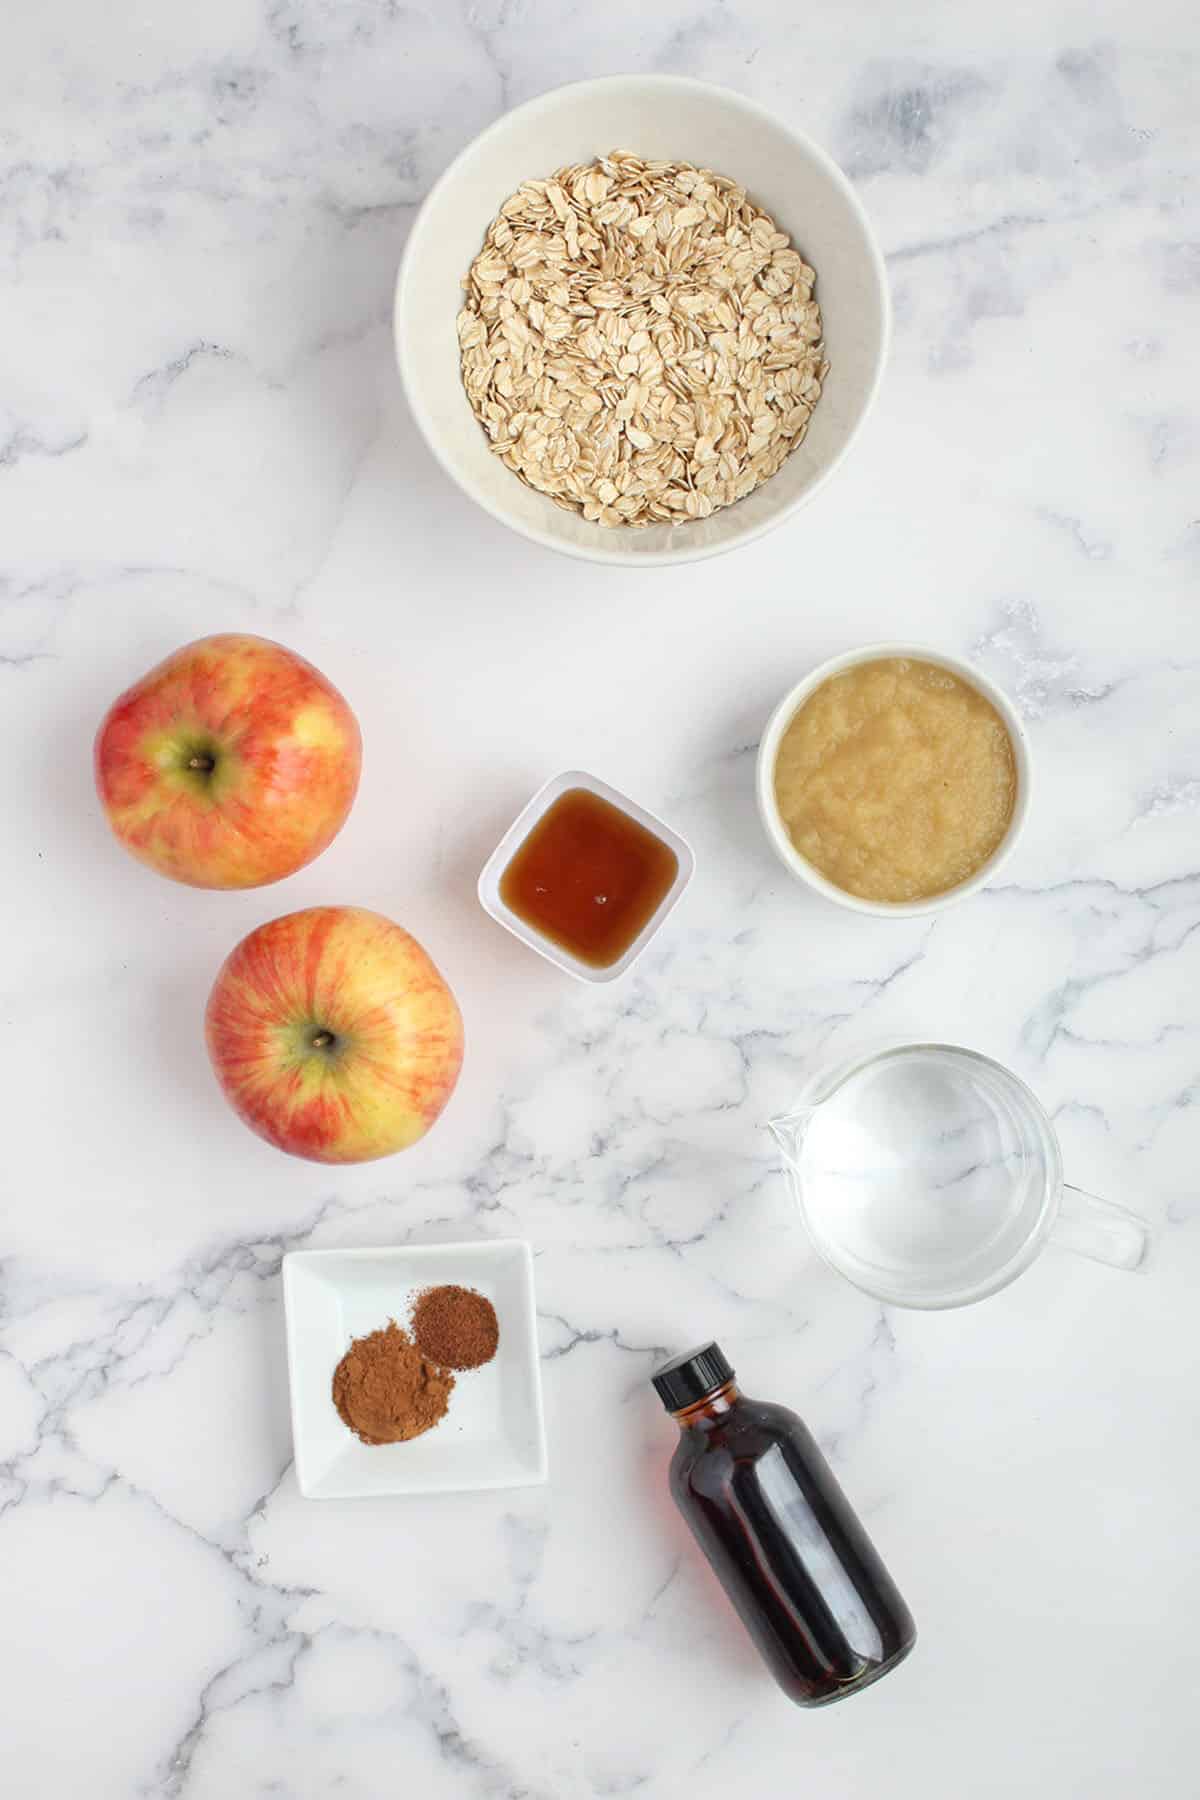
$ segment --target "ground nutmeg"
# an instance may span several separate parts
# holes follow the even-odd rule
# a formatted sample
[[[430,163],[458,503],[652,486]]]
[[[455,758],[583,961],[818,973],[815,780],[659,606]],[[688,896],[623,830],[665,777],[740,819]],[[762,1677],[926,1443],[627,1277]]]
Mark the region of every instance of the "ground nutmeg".
[[[423,1355],[443,1367],[458,1370],[474,1369],[490,1361],[495,1354],[500,1339],[496,1312],[490,1301],[474,1290],[457,1285],[442,1285],[423,1290],[417,1297],[412,1310],[411,1327],[418,1348]]]

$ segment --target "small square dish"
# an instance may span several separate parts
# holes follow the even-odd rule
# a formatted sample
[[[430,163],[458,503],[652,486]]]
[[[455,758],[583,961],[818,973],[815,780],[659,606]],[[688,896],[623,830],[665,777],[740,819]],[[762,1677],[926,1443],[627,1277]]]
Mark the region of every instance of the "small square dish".
[[[300,1494],[308,1498],[346,1498],[499,1488],[541,1483],[547,1472],[530,1248],[521,1240],[484,1240],[471,1243],[291,1252],[284,1257],[282,1272],[295,1463]],[[353,1340],[385,1327],[392,1318],[407,1330],[410,1306],[419,1290],[444,1284],[473,1288],[492,1302],[500,1324],[496,1356],[480,1368],[459,1373],[446,1415],[435,1427],[404,1443],[367,1445],[346,1427],[332,1402],[333,1372]]]
[[[695,861],[689,842],[655,815],[600,779],[577,770],[563,772],[545,783],[516,818],[484,866],[478,881],[479,902],[490,916],[540,955],[582,981],[610,982],[627,972],[678,904],[694,873]],[[545,917],[545,928],[517,908],[526,894]],[[525,890],[515,904],[505,877],[520,871]]]

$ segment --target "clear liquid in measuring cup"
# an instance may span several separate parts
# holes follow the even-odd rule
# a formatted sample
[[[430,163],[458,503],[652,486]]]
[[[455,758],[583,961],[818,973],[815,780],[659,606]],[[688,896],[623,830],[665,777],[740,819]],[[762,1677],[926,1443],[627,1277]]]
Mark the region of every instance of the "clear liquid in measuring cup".
[[[807,1118],[797,1169],[810,1228],[819,1245],[849,1277],[908,1304],[951,1304],[1023,1252],[1057,1186],[1057,1154],[1042,1111],[1024,1087],[1000,1067],[950,1046],[914,1046],[885,1054],[850,1074]]]

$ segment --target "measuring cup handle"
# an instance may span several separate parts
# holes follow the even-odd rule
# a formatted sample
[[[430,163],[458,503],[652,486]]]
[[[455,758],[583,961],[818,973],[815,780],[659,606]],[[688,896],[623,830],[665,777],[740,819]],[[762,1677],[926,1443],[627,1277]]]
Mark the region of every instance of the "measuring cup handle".
[[[1144,1263],[1150,1247],[1150,1230],[1143,1219],[1122,1207],[1064,1183],[1057,1219],[1050,1234],[1052,1242],[1100,1262],[1123,1270],[1135,1270]]]

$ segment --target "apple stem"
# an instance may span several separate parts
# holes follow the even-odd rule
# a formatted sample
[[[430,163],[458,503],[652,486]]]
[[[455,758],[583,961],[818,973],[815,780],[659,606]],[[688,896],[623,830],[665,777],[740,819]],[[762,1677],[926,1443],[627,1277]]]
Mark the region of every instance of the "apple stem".
[[[329,1047],[334,1041],[334,1034],[324,1029],[315,1033],[310,1040],[311,1047],[321,1049]]]
[[[214,758],[205,754],[195,754],[188,760],[188,767],[193,770],[204,772],[212,772],[215,766]]]

